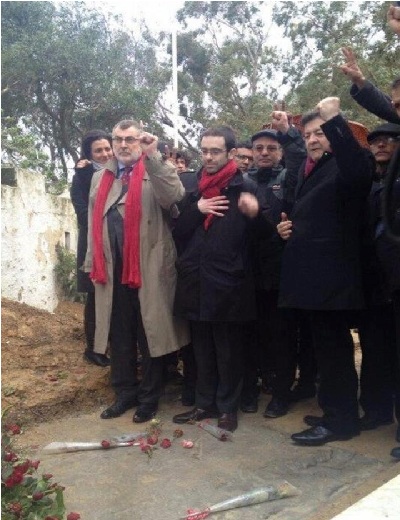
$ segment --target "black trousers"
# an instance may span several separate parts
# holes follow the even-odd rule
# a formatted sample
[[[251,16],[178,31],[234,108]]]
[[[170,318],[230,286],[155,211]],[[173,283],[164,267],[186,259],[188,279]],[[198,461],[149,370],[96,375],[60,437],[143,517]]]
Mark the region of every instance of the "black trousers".
[[[362,353],[362,358],[360,384],[360,404],[365,412],[375,412],[388,419],[393,418],[393,408],[395,404],[396,417],[400,419],[400,387],[399,370],[396,345],[396,334],[395,309],[392,303],[371,307],[361,312],[358,328]]]
[[[89,351],[93,351],[94,347],[94,341],[96,324],[95,309],[95,295],[94,291],[92,292],[88,292],[86,297],[86,301],[84,309],[84,327],[86,342],[86,349]]]
[[[254,396],[256,390],[257,374],[259,370],[263,378],[267,378],[267,373],[273,373],[274,377],[270,381],[273,397],[284,400],[288,399],[290,390],[293,384],[295,376],[297,343],[296,332],[297,323],[296,323],[294,311],[278,308],[278,291],[257,291],[257,320],[254,324],[255,330],[251,331],[251,323],[247,328],[246,335],[247,339],[244,354],[244,362],[245,370],[243,394],[243,398]]]
[[[311,327],[309,317],[305,311],[301,310],[294,311],[297,327],[297,365],[299,372],[298,384],[305,388],[314,388],[317,380],[317,367],[313,343]]]
[[[196,361],[197,371],[196,394],[196,407],[203,409],[208,409],[216,406],[221,413],[232,413],[238,410],[240,395],[242,387],[243,363],[242,359],[243,339],[243,323],[227,322],[191,322],[192,332],[192,342]]]
[[[164,384],[163,373],[164,357],[151,357],[142,321],[138,291],[120,283],[121,277],[120,263],[117,262],[114,277],[112,312],[110,329],[111,365],[111,383],[117,397],[130,400],[136,397],[141,405],[157,406],[158,401],[162,394]],[[141,367],[142,373],[141,381],[138,380],[137,367],[137,350],[138,346],[142,357]]]
[[[347,311],[308,311],[310,317],[311,327],[320,381],[318,396],[319,405],[323,411],[326,427],[337,434],[358,434],[359,428],[358,401],[357,397],[358,389],[358,376],[355,368],[354,351],[354,345],[350,330],[350,323],[351,313]]]

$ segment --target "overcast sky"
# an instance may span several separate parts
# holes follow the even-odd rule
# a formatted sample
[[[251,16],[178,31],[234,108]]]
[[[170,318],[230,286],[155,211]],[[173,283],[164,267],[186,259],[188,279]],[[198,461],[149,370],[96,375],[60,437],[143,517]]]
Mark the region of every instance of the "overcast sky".
[[[139,1],[135,0],[113,0],[100,2],[91,0],[86,0],[86,3],[94,7],[98,8],[100,4],[107,10],[116,14],[123,15],[127,24],[131,20],[143,18],[150,29],[155,32],[160,31],[171,29],[171,22],[174,20],[176,11],[180,9],[185,4],[184,0],[166,0],[162,1],[146,0]]]

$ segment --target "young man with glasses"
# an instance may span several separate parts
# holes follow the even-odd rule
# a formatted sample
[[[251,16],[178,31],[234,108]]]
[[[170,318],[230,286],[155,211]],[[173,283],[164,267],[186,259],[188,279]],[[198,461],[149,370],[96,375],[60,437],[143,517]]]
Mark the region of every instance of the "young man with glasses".
[[[190,321],[193,345],[197,369],[195,408],[188,412],[174,416],[173,421],[179,424],[217,417],[219,427],[231,431],[237,429],[237,414],[242,384],[244,329],[247,322],[255,319],[256,311],[253,278],[249,256],[249,235],[254,231],[270,233],[273,227],[261,216],[257,199],[254,195],[255,187],[251,181],[245,181],[234,160],[236,153],[235,135],[230,127],[222,126],[206,130],[201,137],[201,153],[203,166],[197,175],[197,185],[180,207],[181,213],[175,224],[174,235],[181,245],[177,266],[178,276],[175,303],[175,314]]]
[[[247,141],[237,143],[237,152],[235,156],[235,160],[238,166],[242,173],[245,173],[252,169],[253,165],[253,154],[252,143]]]
[[[132,120],[123,120],[114,127],[112,134],[114,158],[107,163],[106,167],[96,172],[92,179],[89,202],[88,248],[84,270],[89,273],[95,287],[96,309],[96,326],[94,352],[102,352],[110,340],[111,362],[111,383],[116,395],[115,402],[101,413],[101,418],[108,419],[120,416],[129,409],[138,406],[132,421],[139,423],[147,421],[155,416],[163,387],[163,356],[189,343],[187,324],[173,317],[172,309],[176,280],[175,262],[176,252],[170,228],[169,209],[184,197],[185,191],[173,165],[163,159],[157,148],[157,137],[142,131],[140,125]],[[140,383],[137,376],[137,345],[142,355],[142,378]]]

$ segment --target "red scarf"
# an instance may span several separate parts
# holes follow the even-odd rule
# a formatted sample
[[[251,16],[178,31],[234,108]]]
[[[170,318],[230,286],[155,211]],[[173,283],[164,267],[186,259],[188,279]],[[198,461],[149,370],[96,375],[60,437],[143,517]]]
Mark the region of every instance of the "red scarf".
[[[132,170],[128,191],[125,202],[124,231],[123,264],[122,283],[134,288],[141,288],[140,257],[140,232],[141,210],[141,199],[142,183],[145,170],[143,156],[143,154]],[[103,246],[103,214],[108,194],[115,179],[115,175],[110,170],[105,170],[100,183],[94,206],[93,215],[92,233],[93,241],[93,265],[90,277],[94,282],[104,284],[107,282],[107,275],[105,265]]]
[[[308,177],[315,166],[317,162],[310,158],[312,157],[307,156],[305,167],[304,175],[304,179]]]
[[[208,174],[206,170],[203,168],[199,185],[199,190],[202,196],[207,199],[220,195],[222,190],[227,186],[238,170],[236,162],[231,160],[220,170],[214,174]],[[214,218],[214,214],[208,214],[204,222],[204,227],[207,231],[211,223]]]

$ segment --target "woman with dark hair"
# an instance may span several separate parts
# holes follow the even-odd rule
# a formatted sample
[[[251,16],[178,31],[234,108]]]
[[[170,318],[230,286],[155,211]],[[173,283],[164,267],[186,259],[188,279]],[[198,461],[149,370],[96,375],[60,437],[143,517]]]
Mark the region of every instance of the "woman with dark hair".
[[[88,275],[80,269],[84,261],[87,248],[88,220],[88,204],[91,181],[94,172],[102,168],[113,155],[111,135],[102,130],[91,130],[82,137],[81,157],[75,166],[75,173],[72,180],[71,193],[71,200],[77,216],[78,226],[77,269],[77,291],[87,293],[84,315],[84,328],[86,340],[86,348],[84,352],[84,358],[89,362],[106,368],[111,362],[105,353],[94,353],[95,317],[95,303],[94,286]]]

